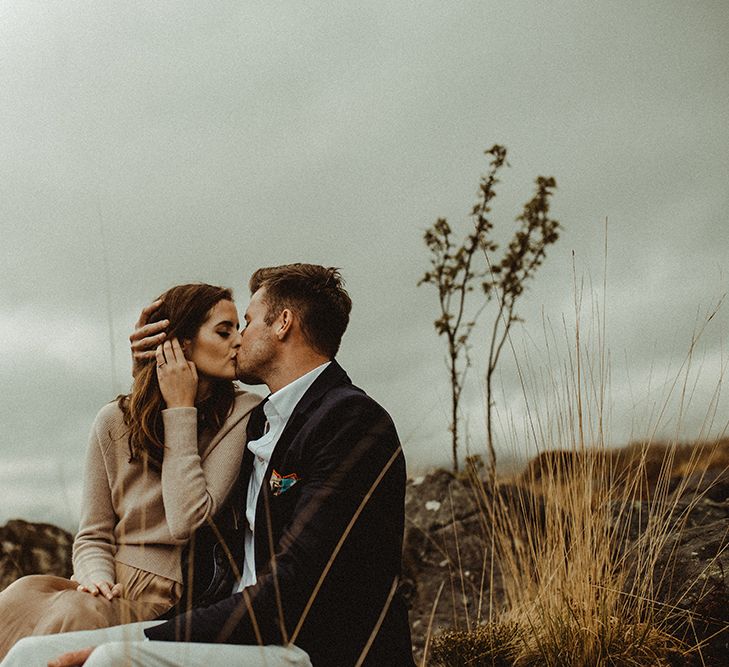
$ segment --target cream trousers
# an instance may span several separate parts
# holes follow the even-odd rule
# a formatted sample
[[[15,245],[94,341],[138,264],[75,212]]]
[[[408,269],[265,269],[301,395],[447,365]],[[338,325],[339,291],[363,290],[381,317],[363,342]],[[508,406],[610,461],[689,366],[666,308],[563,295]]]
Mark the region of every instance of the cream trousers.
[[[8,654],[0,667],[46,667],[48,661],[65,652],[81,649],[90,646],[98,646],[85,663],[85,667],[229,667],[233,665],[244,667],[312,667],[306,652],[296,647],[268,646],[263,647],[214,644],[151,641],[144,639],[143,630],[161,621],[148,621],[137,623],[87,631],[81,631],[52,635],[28,637],[19,641]]]

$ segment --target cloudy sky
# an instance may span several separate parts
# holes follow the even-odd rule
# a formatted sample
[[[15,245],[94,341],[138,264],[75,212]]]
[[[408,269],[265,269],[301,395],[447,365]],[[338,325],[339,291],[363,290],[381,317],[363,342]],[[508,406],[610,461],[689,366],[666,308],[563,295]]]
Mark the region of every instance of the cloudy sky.
[[[432,288],[415,286],[428,264],[422,233],[440,215],[465,232],[479,177],[487,169],[483,151],[497,141],[510,150],[493,213],[499,241],[506,241],[537,175],[555,176],[558,183],[552,210],[565,229],[520,305],[526,323],[515,328],[498,377],[498,445],[505,455],[533,450],[537,423],[545,434],[560,418],[560,395],[573,384],[567,369],[579,318],[589,386],[606,388],[606,428],[614,445],[640,436],[693,438],[723,433],[729,414],[721,383],[727,360],[728,303],[706,322],[729,285],[729,76],[729,7],[724,0],[617,2],[490,0],[451,2],[125,2],[67,0],[61,3],[7,0],[0,5],[0,342],[0,447],[0,521],[17,517],[75,525],[87,432],[98,407],[130,386],[128,336],[141,306],[172,284],[196,280],[232,286],[244,308],[247,278],[257,266],[303,261],[341,266],[356,307],[339,358],[354,380],[388,408],[397,422],[412,473],[448,461],[448,393],[443,342],[432,329],[436,303]],[[463,403],[471,452],[483,451],[483,358],[491,309],[474,335],[474,365]]]

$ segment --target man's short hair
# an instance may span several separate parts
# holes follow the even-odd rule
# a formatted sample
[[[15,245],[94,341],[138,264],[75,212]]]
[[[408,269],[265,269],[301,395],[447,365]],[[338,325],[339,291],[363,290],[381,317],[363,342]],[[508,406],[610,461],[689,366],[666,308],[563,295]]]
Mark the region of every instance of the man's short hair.
[[[249,285],[252,295],[260,289],[265,288],[264,302],[267,307],[265,322],[269,325],[277,318],[284,308],[289,308],[297,315],[305,338],[316,351],[330,358],[335,356],[339,348],[342,336],[347,328],[352,304],[338,268],[301,263],[258,269],[251,277]]]

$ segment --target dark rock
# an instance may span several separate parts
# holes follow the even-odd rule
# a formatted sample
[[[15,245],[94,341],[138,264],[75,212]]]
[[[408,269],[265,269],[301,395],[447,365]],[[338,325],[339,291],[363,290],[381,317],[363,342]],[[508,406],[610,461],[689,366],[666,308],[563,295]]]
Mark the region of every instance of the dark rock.
[[[0,528],[0,591],[5,588],[19,577],[30,574],[52,574],[69,578],[72,574],[71,553],[73,535],[53,525],[40,523],[32,523],[21,520],[12,520]]]
[[[684,498],[677,500],[654,502],[644,500],[626,501],[615,501],[612,506],[616,541],[626,544],[631,544],[648,533],[646,531],[676,532],[700,526],[704,526],[729,517],[729,503],[718,503],[707,497]]]
[[[656,599],[674,632],[689,643],[704,642],[701,653],[704,664],[729,664],[729,518],[687,529],[669,537],[653,568],[653,582]]]
[[[470,484],[446,470],[436,470],[423,477],[407,482],[405,508],[408,521],[428,533],[435,529],[452,524],[454,520],[458,521],[476,513],[478,509],[478,498]]]
[[[492,601],[497,606],[505,599],[498,559],[492,557],[491,530],[495,521],[503,525],[507,523],[513,527],[512,541],[519,541],[528,533],[542,530],[544,525],[544,508],[541,498],[518,485],[497,486],[495,495],[485,485],[458,477],[445,470],[439,470],[408,484],[406,496],[406,525],[402,590],[411,606],[411,620],[416,656],[420,656],[432,620],[432,634],[447,628],[465,628],[467,618],[471,623],[488,618]],[[503,519],[508,514],[509,522]]]
[[[434,629],[457,626],[468,615],[474,618],[479,599],[484,597],[483,564],[488,555],[483,514],[480,510],[479,490],[466,481],[445,470],[437,470],[424,477],[409,482],[406,492],[406,525],[403,562],[403,590],[409,603],[413,638],[417,657],[422,652],[431,616]]]
[[[707,499],[719,503],[729,502],[729,470],[722,468],[696,472],[685,478],[673,478],[671,486],[672,496],[684,499],[691,498],[698,498]]]

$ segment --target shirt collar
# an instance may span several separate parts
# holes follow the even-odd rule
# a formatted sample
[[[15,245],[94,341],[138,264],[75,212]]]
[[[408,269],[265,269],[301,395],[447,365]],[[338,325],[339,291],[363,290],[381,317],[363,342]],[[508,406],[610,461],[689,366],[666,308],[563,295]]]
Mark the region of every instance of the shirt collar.
[[[303,375],[274,393],[270,394],[263,407],[267,418],[270,421],[276,417],[284,422],[287,422],[297,404],[301,399],[317,378],[332,361],[328,361]]]

